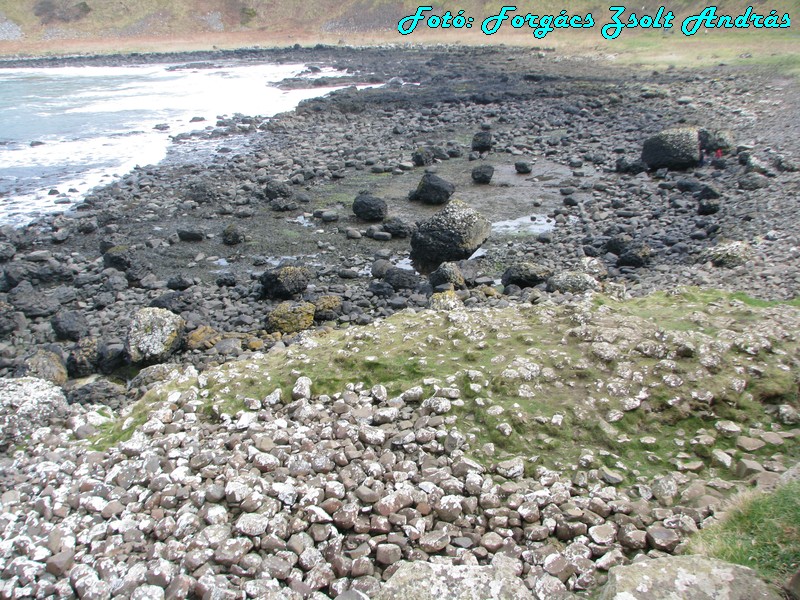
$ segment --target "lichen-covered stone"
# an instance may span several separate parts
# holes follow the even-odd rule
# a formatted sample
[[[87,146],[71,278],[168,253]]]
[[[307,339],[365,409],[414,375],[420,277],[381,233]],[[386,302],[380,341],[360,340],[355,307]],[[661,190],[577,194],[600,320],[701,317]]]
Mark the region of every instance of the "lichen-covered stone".
[[[166,360],[181,344],[185,322],[181,317],[165,309],[157,308],[145,308],[140,310],[132,317],[129,329],[126,347],[127,353],[132,363],[149,362],[160,362]]]
[[[375,597],[375,600],[439,600],[445,598],[449,600],[533,600],[534,597],[510,567],[506,568],[502,559],[494,561],[499,565],[485,566],[458,566],[420,562],[404,562]]]
[[[552,292],[571,293],[575,294],[595,290],[599,288],[599,283],[595,278],[586,273],[574,271],[568,271],[559,273],[548,279],[547,286],[548,291]]]
[[[429,300],[428,304],[428,308],[439,311],[450,311],[457,310],[464,307],[463,303],[456,293],[452,291],[447,291],[433,294]]]
[[[454,200],[442,210],[419,225],[411,240],[411,259],[424,270],[431,271],[444,262],[469,258],[483,243],[488,237],[491,231],[491,224],[485,217],[460,200]]]
[[[336,295],[326,295],[320,297],[314,301],[315,311],[314,319],[318,321],[329,321],[334,320],[341,314],[342,308],[342,300],[340,296]]]
[[[267,327],[270,332],[279,332],[285,334],[295,333],[307,329],[313,325],[315,310],[314,304],[306,302],[298,303],[287,302],[280,303],[269,315],[267,321]]]
[[[456,289],[462,289],[466,287],[466,283],[462,272],[457,263],[451,262],[445,262],[429,275],[429,281],[431,285],[435,287],[443,285],[451,285]]]
[[[40,349],[25,359],[18,374],[22,376],[33,377],[45,380],[62,387],[67,381],[68,377],[67,368],[62,357],[55,353],[44,349]]]
[[[608,582],[600,595],[600,600],[710,600],[714,599],[739,600],[778,600],[782,597],[769,587],[749,568],[699,556],[674,556],[623,566],[618,566],[611,569]]]
[[[724,268],[731,268],[742,265],[753,257],[753,252],[752,248],[747,242],[737,241],[723,243],[708,249],[702,255],[702,260],[712,263],[714,266]]]
[[[4,451],[14,445],[24,443],[29,435],[36,429],[48,425],[51,419],[65,415],[67,411],[67,403],[63,391],[52,383],[32,376],[14,379],[0,379],[0,451]]]

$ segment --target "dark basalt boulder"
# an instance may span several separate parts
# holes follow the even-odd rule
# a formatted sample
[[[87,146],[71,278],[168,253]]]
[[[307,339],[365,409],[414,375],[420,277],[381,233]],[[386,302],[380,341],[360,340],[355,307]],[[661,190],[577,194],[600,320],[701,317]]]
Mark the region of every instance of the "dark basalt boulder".
[[[432,205],[440,205],[445,204],[449,201],[455,190],[455,186],[451,183],[432,173],[426,173],[422,178],[417,188],[409,196],[410,200]]]
[[[353,212],[358,219],[369,222],[382,221],[388,214],[388,206],[385,201],[370,194],[362,192],[356,198],[352,207]]]
[[[701,157],[699,129],[692,127],[677,128],[665,130],[645,140],[642,150],[641,160],[651,169],[667,168],[673,170],[684,170],[698,165]]]
[[[294,296],[303,292],[307,287],[312,275],[306,267],[284,266],[266,272],[261,276],[260,281],[262,285],[263,297],[275,299],[290,299]]]

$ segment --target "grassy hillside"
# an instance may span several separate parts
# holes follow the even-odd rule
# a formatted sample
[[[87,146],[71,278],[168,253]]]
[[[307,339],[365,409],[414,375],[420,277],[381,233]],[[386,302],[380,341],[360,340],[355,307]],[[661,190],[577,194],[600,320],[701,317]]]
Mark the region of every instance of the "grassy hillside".
[[[454,3],[432,0],[427,3],[439,12],[463,10],[476,21],[472,30],[433,30],[423,28],[406,37],[397,34],[397,23],[404,16],[414,13],[419,2],[391,2],[387,0],[323,0],[313,3],[270,0],[71,0],[0,0],[0,52],[7,53],[19,49],[30,52],[63,51],[79,42],[85,47],[98,40],[117,41],[112,47],[129,50],[135,40],[172,40],[197,45],[283,45],[289,42],[362,43],[372,41],[404,42],[437,41],[452,43],[539,43],[527,29],[516,31],[507,24],[494,36],[485,36],[480,31],[479,24],[509,2],[489,2],[470,0]],[[592,11],[598,24],[578,36],[612,51],[623,40],[605,41],[600,34],[600,26],[610,21],[609,3],[599,0],[542,0],[534,5],[538,14],[557,14],[563,9],[578,16]],[[680,18],[698,12],[709,4],[692,0],[678,0],[668,3],[652,0],[642,0],[629,8],[643,14],[653,14],[664,4]],[[757,10],[767,14],[773,8],[781,14],[798,10],[794,0],[775,0],[768,4],[755,3]],[[719,11],[736,16],[753,2],[746,0],[729,0]],[[557,45],[576,35],[572,32],[558,31],[547,35],[546,45]],[[740,37],[785,37],[786,32],[750,30],[740,33]],[[795,24],[789,31],[797,47],[798,28]],[[531,5],[516,3],[521,10],[534,10]],[[627,38],[641,31],[625,31]],[[650,30],[649,35],[653,37],[659,33]]]

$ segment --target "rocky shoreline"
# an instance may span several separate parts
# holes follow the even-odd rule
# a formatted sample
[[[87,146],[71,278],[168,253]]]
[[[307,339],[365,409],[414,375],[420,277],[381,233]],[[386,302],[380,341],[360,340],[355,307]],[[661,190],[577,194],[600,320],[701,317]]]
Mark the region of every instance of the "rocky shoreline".
[[[347,88],[271,119],[237,115],[176,143],[165,163],[138,169],[107,188],[96,190],[71,211],[39,219],[24,230],[1,230],[0,375],[36,377],[55,385],[73,418],[62,434],[43,432],[34,449],[10,447],[3,469],[4,511],[34,503],[37,513],[26,536],[48,536],[47,549],[23,559],[9,546],[3,573],[8,597],[296,597],[329,597],[357,591],[371,597],[405,560],[452,552],[467,566],[500,562],[508,541],[548,535],[538,515],[518,509],[532,501],[541,509],[574,500],[585,517],[631,514],[604,485],[572,494],[570,473],[537,473],[541,494],[515,488],[522,474],[483,479],[483,467],[448,451],[447,417],[431,402],[403,416],[431,436],[425,453],[388,456],[381,419],[410,401],[394,402],[378,388],[341,390],[333,411],[354,417],[335,456],[307,471],[303,453],[332,426],[325,417],[314,426],[307,407],[326,403],[300,389],[286,406],[267,401],[250,409],[261,425],[241,428],[233,421],[195,429],[203,371],[291,347],[308,331],[363,326],[405,310],[503,309],[534,304],[577,305],[594,289],[618,298],[689,286],[715,287],[770,300],[795,298],[800,287],[797,140],[791,126],[800,102],[796,81],[724,65],[708,70],[639,72],[599,62],[519,48],[316,48],[214,54],[77,58],[83,65],[130,62],[285,61],[349,69],[353,83],[385,83],[374,89]],[[682,538],[674,532],[695,529],[710,513],[669,512],[636,524],[636,548],[617,538],[623,518],[606,541],[607,522],[576,518],[565,541],[584,536],[570,552],[516,555],[503,570],[522,575],[536,598],[596,587],[597,567],[579,561],[599,558],[607,568],[627,561],[628,551],[673,552]],[[103,452],[71,448],[60,435],[91,440],[108,417],[97,405],[118,414],[147,391],[153,364],[171,363],[189,387],[157,414],[134,440]],[[697,166],[645,169],[642,147],[661,131],[694,126],[732,138]],[[452,524],[444,499],[477,485],[463,501],[495,525],[466,532],[427,522],[421,554],[399,542],[398,532],[431,515]],[[377,465],[395,484],[403,472],[447,469],[423,499],[371,484]],[[24,473],[24,485],[63,477],[40,466],[52,463],[77,467],[58,487],[70,498],[14,493],[14,473]],[[92,564],[75,546],[107,554],[120,543],[139,566],[125,577],[119,566]],[[288,502],[286,479],[336,471],[338,480],[310,485]],[[233,481],[251,469],[281,474],[269,483]],[[460,229],[447,229],[446,245],[437,237],[444,203]],[[341,474],[354,458],[360,465],[352,489]],[[199,453],[170,457],[175,444],[192,443]],[[19,516],[8,522],[8,541],[24,534]],[[158,450],[122,471],[114,466],[148,452],[150,444]],[[297,449],[286,435],[294,427],[308,433]],[[224,465],[242,471],[219,489]],[[67,518],[65,526],[52,530],[37,521]],[[334,529],[355,530],[345,548]],[[196,510],[168,516],[169,509],[194,503]],[[455,401],[442,385],[432,397]],[[204,541],[186,545],[202,528]],[[347,499],[360,504],[346,515]]]

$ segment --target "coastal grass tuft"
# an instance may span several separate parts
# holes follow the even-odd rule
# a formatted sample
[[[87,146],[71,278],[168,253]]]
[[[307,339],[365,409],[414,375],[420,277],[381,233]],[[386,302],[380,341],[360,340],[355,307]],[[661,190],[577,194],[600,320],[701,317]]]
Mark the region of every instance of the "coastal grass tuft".
[[[777,586],[782,586],[800,567],[800,480],[785,484],[771,493],[748,492],[733,499],[720,522],[700,532],[690,540],[690,551],[749,567],[758,572],[761,577]]]

